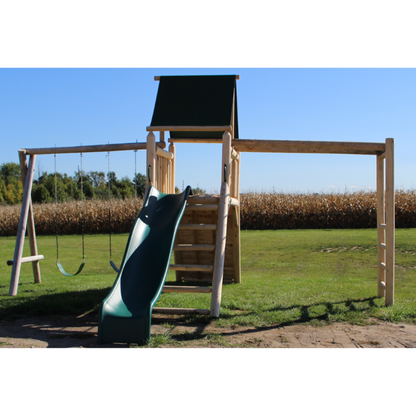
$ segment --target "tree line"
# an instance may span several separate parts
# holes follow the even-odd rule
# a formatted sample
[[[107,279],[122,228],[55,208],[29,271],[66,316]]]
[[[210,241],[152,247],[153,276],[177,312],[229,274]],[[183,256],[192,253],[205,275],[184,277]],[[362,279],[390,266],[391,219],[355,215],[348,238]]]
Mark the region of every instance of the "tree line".
[[[137,196],[142,197],[145,191],[146,185],[146,176],[140,173],[136,174],[132,181],[127,175],[119,180],[114,172],[90,171],[91,172],[79,171],[72,176],[67,174],[42,172],[33,180],[32,197],[32,203],[46,203],[55,201],[55,188],[58,202],[81,200],[82,196],[87,199],[108,199],[109,195],[113,198],[125,199]],[[0,204],[6,205],[22,204],[23,192],[23,187],[21,181],[21,176],[20,165],[13,162],[8,162],[0,165]]]

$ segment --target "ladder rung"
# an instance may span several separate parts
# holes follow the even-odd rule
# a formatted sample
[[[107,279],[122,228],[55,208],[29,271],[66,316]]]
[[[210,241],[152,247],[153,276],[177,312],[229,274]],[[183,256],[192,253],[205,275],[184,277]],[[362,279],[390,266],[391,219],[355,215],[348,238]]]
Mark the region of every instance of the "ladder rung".
[[[219,201],[219,197],[215,196],[205,195],[196,195],[194,196],[189,196],[188,199],[188,205],[197,204],[217,204],[218,206]]]
[[[43,260],[44,258],[44,256],[42,255],[36,255],[38,256],[34,256],[22,257],[21,259],[21,263],[33,262],[36,261]],[[8,260],[7,263],[7,265],[11,266],[14,264],[14,260]]]
[[[387,228],[387,225],[383,223],[381,223],[380,226],[380,228],[385,229]]]
[[[387,247],[386,244],[382,243],[380,243],[379,246],[384,249],[386,250]]]
[[[218,205],[216,204],[193,204],[191,205],[187,205],[186,207],[186,211],[192,210],[190,211],[199,210],[213,211],[218,210]]]
[[[212,288],[207,286],[177,286],[165,285],[163,288],[163,292],[166,293],[210,293],[212,292]]]
[[[209,315],[210,311],[207,309],[182,308],[172,308],[154,307],[153,309],[153,313],[166,314],[179,314],[177,315],[186,314],[194,314]]]
[[[183,264],[176,264],[174,265],[170,265],[170,270],[185,271],[197,271],[208,272],[212,272],[214,268],[212,265],[203,265]]]
[[[385,271],[387,268],[387,267],[385,263],[384,262],[380,262],[380,267],[384,269]]]
[[[215,249],[215,245],[213,244],[178,244],[173,246],[173,250],[178,251],[214,251]]]
[[[179,230],[215,230],[217,229],[217,225],[215,224],[180,224],[179,226]]]

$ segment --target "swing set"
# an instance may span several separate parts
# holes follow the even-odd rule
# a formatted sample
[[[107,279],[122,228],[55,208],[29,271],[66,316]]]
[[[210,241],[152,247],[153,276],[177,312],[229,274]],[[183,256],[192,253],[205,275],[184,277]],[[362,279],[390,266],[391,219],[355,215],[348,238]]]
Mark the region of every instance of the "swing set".
[[[270,140],[248,140],[239,138],[236,85],[239,76],[168,76],[154,77],[159,84],[154,111],[146,142],[52,148],[20,149],[19,154],[24,190],[22,207],[15,249],[9,295],[17,295],[21,263],[32,262],[35,283],[41,283],[39,261],[44,258],[37,250],[31,195],[34,168],[37,155],[72,153],[83,153],[92,152],[108,152],[108,165],[110,151],[146,150],[147,193],[152,186],[164,194],[175,194],[175,174],[176,144],[187,143],[214,143],[222,146],[221,180],[220,195],[190,195],[174,241],[173,249],[174,261],[168,268],[175,271],[177,283],[198,282],[198,286],[162,285],[164,292],[211,293],[211,309],[183,309],[153,308],[153,312],[178,314],[185,313],[199,313],[219,318],[223,282],[241,283],[240,226],[240,179],[241,153],[246,152],[372,155],[376,157],[377,187],[377,233],[378,245],[377,268],[377,296],[385,298],[385,306],[394,304],[395,246],[394,139],[388,139],[380,143]],[[22,257],[26,228],[29,237],[31,257]],[[111,191],[109,182],[109,221],[111,224]],[[111,259],[111,232],[110,228],[110,263],[114,270],[119,271]],[[165,138],[166,133],[170,134],[168,150]],[[85,259],[75,274],[80,273],[85,264]],[[200,286],[201,282],[208,282],[207,286]],[[155,133],[160,133],[158,142]],[[68,275],[62,267],[63,274]]]
[[[86,263],[85,258],[84,228],[84,205],[83,182],[83,173],[82,162],[83,156],[81,151],[80,155],[81,163],[81,171],[77,170],[80,178],[81,192],[81,203],[82,207],[81,212],[82,236],[82,256],[83,260],[78,269],[74,274],[70,274],[67,272],[65,270],[59,259],[59,232],[58,209],[58,201],[57,178],[57,154],[54,155],[54,166],[55,170],[54,179],[55,203],[55,217],[56,239],[56,254],[57,258],[56,263],[59,270],[64,276],[68,277],[72,277],[78,275],[83,269]]]
[[[44,259],[44,256],[38,254],[36,239],[34,218],[31,198],[26,195],[26,191],[31,194],[33,179],[34,168],[37,155],[43,155],[54,154],[54,162],[55,219],[56,241],[56,263],[59,270],[65,277],[72,277],[81,273],[86,263],[85,252],[85,219],[83,175],[83,159],[84,153],[99,152],[107,152],[108,162],[108,168],[110,173],[110,151],[124,151],[133,150],[135,153],[135,196],[137,199],[137,185],[136,181],[137,173],[137,151],[146,147],[144,143],[137,143],[98,145],[88,146],[61,147],[19,150],[19,155],[22,179],[25,189],[22,205],[22,210],[19,223],[19,230],[18,235],[22,236],[16,242],[15,254],[14,259],[7,262],[8,265],[12,266],[12,276],[17,276],[17,283],[19,278],[21,263],[32,262],[35,283],[41,283],[41,276],[39,262]],[[81,235],[82,239],[82,262],[75,273],[70,273],[66,271],[59,258],[59,231],[58,210],[59,204],[58,200],[57,171],[57,154],[72,154],[74,153],[80,153],[80,164],[81,168],[78,172],[79,174],[81,198],[81,225],[82,231]],[[111,207],[111,185],[109,180],[108,191],[108,200],[109,208],[108,212],[109,234],[109,263],[116,273],[119,271],[112,258],[112,242],[111,238],[112,230]],[[24,238],[27,229],[30,246],[31,255],[26,257],[22,257]],[[9,294],[13,295],[17,294],[17,287],[11,284]],[[26,155],[29,155],[29,163],[28,165]]]

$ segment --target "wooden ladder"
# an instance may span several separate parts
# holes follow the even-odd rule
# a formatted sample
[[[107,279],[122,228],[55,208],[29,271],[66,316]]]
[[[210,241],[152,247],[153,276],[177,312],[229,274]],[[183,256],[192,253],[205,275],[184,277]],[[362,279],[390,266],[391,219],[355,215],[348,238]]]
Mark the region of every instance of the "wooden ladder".
[[[211,293],[214,267],[214,262],[216,247],[216,235],[218,219],[219,197],[210,195],[196,195],[189,197],[187,206],[178,229],[174,245],[174,264],[170,265],[170,270],[175,270],[177,283],[198,283],[194,286],[180,286],[164,285],[163,293]],[[224,274],[224,283],[240,282],[240,257],[239,214],[238,207],[231,205],[227,230],[227,237]],[[209,309],[167,308],[160,308],[156,307],[152,310],[156,313],[175,314],[182,314],[193,313],[207,315],[211,314]]]

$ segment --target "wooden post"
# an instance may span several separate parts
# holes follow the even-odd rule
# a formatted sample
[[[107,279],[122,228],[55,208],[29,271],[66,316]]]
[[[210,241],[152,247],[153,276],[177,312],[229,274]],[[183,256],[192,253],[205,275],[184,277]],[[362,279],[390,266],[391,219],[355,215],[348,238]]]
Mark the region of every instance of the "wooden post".
[[[237,185],[237,197],[239,204],[240,202],[240,176],[241,158],[241,154],[242,153],[238,152],[239,159],[236,161],[237,163],[236,178],[235,178]]]
[[[163,158],[160,158],[162,176],[161,181],[161,186],[162,192],[166,194],[168,193],[167,182],[167,170],[168,160]]]
[[[147,186],[152,185],[156,185],[156,174],[157,176],[156,167],[156,138],[153,132],[150,132],[147,137],[147,163],[146,168],[147,182]]]
[[[385,306],[394,305],[395,264],[395,200],[394,177],[394,139],[388,138],[390,139],[386,139],[386,193],[385,197],[386,199],[386,277],[386,283]]]
[[[228,131],[223,134],[223,145],[222,170],[222,183],[219,206],[217,231],[216,240],[216,247],[214,261],[214,265],[213,282],[211,300],[210,316],[217,318],[220,316],[220,309],[222,293],[222,289],[224,270],[227,229],[230,202],[231,158],[231,135]]]
[[[30,247],[31,256],[38,256],[38,253],[36,239],[35,226],[31,196],[30,197],[27,228]],[[27,164],[27,160],[24,151],[19,151],[19,155],[21,172],[21,178],[23,186],[25,186],[28,169]],[[41,283],[41,275],[40,271],[39,260],[32,262],[32,265],[34,277],[34,283]]]
[[[211,299],[210,316],[212,317],[219,318],[220,314],[224,268],[224,266],[227,233],[227,228],[230,194],[228,182],[223,182],[221,190],[218,217],[218,224],[216,240],[216,247],[214,261],[214,266],[213,281]]]
[[[223,152],[222,163],[223,177],[222,182],[227,182],[228,186],[232,185],[231,184],[231,139],[232,141],[231,135],[228,131],[223,134]]]
[[[14,256],[12,270],[9,295],[16,295],[18,290],[19,276],[20,278],[21,261],[23,252],[25,236],[28,219],[31,196],[32,185],[35,165],[36,155],[32,155],[30,158],[28,171],[26,177],[21,212],[19,223]]]
[[[384,180],[385,173],[384,168],[384,155],[378,155],[377,158],[377,222],[378,262],[377,266],[378,270],[378,277],[377,281],[378,283],[377,296],[382,298],[385,294],[385,290],[383,284],[385,281],[385,270],[381,267],[381,263],[385,263],[385,231],[380,225],[385,223],[385,203]]]
[[[233,222],[232,233],[233,233],[231,237],[233,244],[233,267],[234,283],[239,284],[241,283],[241,246],[240,242],[241,240],[240,231],[240,205],[231,207],[232,216],[231,221]]]
[[[174,194],[175,194],[175,174],[176,154],[176,147],[174,143],[170,143],[169,148],[169,152],[173,154],[173,158],[171,161],[171,193]]]

